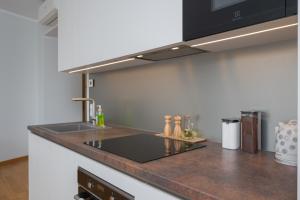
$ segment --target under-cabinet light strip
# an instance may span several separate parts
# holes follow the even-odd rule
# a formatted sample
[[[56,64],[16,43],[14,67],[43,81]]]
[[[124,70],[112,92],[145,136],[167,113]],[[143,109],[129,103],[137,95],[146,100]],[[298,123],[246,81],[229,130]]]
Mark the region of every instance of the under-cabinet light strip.
[[[104,64],[91,67],[81,69],[75,70],[69,72],[70,74],[73,73],[84,71],[90,70],[93,69],[102,67],[116,64],[127,62],[135,60],[135,58],[131,58],[123,60],[122,60],[108,63]]]
[[[243,34],[226,38],[215,40],[207,42],[197,44],[193,45],[190,46],[192,47],[197,47],[206,45],[211,44],[217,43],[234,39],[246,37],[258,34],[264,33],[281,29],[283,29],[296,26],[299,24],[297,23],[292,23],[294,24],[290,24],[273,28],[263,30],[259,31],[251,32],[252,33]]]

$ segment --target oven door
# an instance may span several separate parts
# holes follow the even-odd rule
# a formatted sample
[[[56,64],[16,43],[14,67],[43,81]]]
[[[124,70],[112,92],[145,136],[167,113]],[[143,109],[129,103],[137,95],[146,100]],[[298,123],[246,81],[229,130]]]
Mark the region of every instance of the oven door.
[[[297,5],[297,0],[286,0],[286,14],[287,16],[296,15],[297,13],[298,6]]]
[[[286,0],[183,0],[183,40],[186,41],[199,38],[240,28],[284,17],[285,15]]]

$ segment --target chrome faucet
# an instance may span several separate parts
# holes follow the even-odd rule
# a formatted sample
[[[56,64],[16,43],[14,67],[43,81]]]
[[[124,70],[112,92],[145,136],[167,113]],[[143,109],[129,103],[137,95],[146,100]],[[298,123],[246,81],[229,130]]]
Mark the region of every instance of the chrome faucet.
[[[92,113],[93,115],[91,116],[91,111],[89,106],[89,118],[91,119],[88,121],[94,125],[96,125],[96,113],[95,100],[91,98],[84,98],[80,97],[78,98],[72,98],[72,101],[80,101],[84,102],[88,101],[91,102],[93,109],[93,113]]]

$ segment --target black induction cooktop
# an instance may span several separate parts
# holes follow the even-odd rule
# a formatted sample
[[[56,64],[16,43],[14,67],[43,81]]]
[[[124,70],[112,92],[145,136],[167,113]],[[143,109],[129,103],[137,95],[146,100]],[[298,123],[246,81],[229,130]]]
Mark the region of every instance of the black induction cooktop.
[[[153,135],[145,134],[139,134],[135,135],[127,136],[117,138],[101,140],[96,140],[84,142],[85,144],[122,157],[141,163],[143,163],[174,155],[196,149],[205,147],[206,145],[199,143],[190,143],[182,141],[164,138]]]

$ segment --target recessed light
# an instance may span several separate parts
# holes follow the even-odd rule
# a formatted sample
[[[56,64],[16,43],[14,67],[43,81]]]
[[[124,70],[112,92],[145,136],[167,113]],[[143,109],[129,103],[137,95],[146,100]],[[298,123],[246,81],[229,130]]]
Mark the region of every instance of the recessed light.
[[[178,50],[180,48],[178,47],[175,47],[171,48],[171,50]]]
[[[137,58],[143,58],[143,55],[138,55]]]
[[[108,63],[100,65],[95,66],[82,69],[76,70],[71,71],[69,72],[70,74],[78,72],[85,71],[93,69],[102,67],[116,64],[121,63],[127,62],[135,60],[135,58],[128,58],[130,59],[126,59],[118,61]]]
[[[244,34],[234,36],[221,39],[211,41],[197,44],[193,45],[191,45],[191,47],[195,47],[202,46],[206,45],[211,44],[217,43],[234,39],[246,37],[254,35],[268,32],[282,29],[291,27],[296,26],[299,24],[297,23],[292,23],[294,24],[290,24],[273,28],[263,30],[259,31],[252,32]]]

